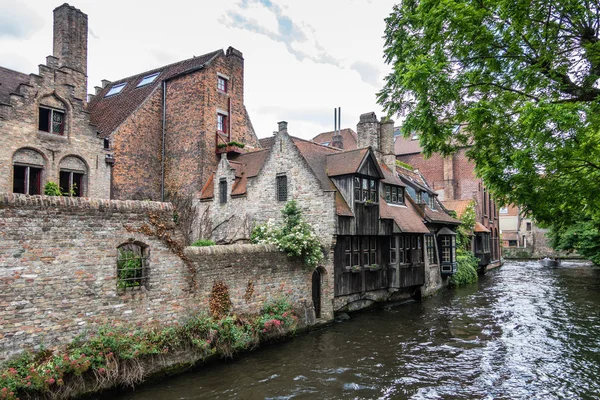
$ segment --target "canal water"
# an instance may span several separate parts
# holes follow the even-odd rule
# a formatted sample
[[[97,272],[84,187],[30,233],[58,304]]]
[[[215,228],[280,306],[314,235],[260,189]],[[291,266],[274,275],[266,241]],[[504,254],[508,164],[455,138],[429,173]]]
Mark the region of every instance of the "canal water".
[[[203,368],[122,394],[117,399],[373,399],[600,399],[600,270],[580,263],[563,263],[562,267],[551,269],[542,267],[535,262],[507,262],[502,268],[489,272],[476,284],[457,290],[443,290],[441,294],[421,302],[351,315],[350,320],[335,323],[324,329],[301,335],[287,342],[270,346],[237,359]]]

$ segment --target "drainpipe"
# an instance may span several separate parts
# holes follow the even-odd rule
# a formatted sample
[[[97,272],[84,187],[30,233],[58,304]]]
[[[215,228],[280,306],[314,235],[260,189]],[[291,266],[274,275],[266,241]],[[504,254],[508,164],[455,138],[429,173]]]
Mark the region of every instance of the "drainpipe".
[[[163,107],[162,114],[162,147],[161,168],[161,201],[164,202],[165,200],[165,139],[166,117],[166,81],[163,80],[162,84],[163,88],[163,92],[162,107]]]

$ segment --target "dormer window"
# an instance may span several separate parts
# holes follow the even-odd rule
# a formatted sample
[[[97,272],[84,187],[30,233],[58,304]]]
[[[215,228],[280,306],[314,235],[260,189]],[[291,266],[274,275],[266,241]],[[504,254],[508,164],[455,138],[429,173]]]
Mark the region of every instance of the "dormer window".
[[[435,204],[435,196],[433,195],[429,195],[429,207],[433,210],[435,210],[436,209]]]
[[[376,203],[378,198],[378,185],[377,180],[365,177],[355,176],[354,179],[354,185],[355,201],[360,202],[371,202]]]
[[[387,203],[392,204],[404,204],[404,191],[402,187],[399,187],[390,185],[386,185],[385,190],[385,198]]]
[[[118,94],[123,90],[127,83],[123,83],[112,86],[112,87],[106,94],[104,97],[107,97]]]
[[[144,77],[138,84],[137,87],[141,87],[149,84],[155,81],[157,77],[158,77],[160,73],[155,73]]]
[[[423,198],[422,191],[418,190],[416,190],[416,196],[415,200],[417,204],[419,204],[423,203]]]
[[[60,135],[64,134],[65,113],[62,111],[46,108],[39,107],[39,130]]]
[[[227,93],[228,89],[228,81],[226,78],[219,75],[217,78],[218,78],[217,83],[217,89],[222,92]]]

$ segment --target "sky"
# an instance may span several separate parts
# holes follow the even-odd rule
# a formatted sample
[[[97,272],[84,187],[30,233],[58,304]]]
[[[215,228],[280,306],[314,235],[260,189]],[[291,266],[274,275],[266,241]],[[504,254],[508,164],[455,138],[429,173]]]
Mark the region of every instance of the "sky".
[[[321,132],[334,130],[333,107],[342,107],[342,127],[355,129],[361,113],[375,111],[380,118],[384,115],[375,98],[391,68],[383,60],[385,18],[391,13],[394,0],[247,0],[194,1],[68,0],[70,4],[88,14],[88,93],[94,93],[94,86],[100,86],[102,78],[113,81],[171,63],[231,46],[243,52],[245,63],[245,103],[258,137],[270,136],[277,128],[277,121],[287,120],[289,133],[308,140]],[[52,55],[52,9],[62,4],[62,0],[0,0],[0,66],[26,73],[37,73],[39,64],[44,64],[46,55]]]

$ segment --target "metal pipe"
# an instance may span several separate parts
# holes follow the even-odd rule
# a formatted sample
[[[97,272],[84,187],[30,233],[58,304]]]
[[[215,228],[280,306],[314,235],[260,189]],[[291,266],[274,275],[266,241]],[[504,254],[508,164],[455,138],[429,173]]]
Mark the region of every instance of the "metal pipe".
[[[338,107],[338,132],[341,136],[341,107]]]
[[[162,146],[161,167],[161,201],[164,202],[165,200],[165,142],[166,120],[166,81],[163,80],[163,95],[162,108],[163,106],[162,115]]]
[[[337,116],[336,109],[334,106],[334,136],[337,129]]]

